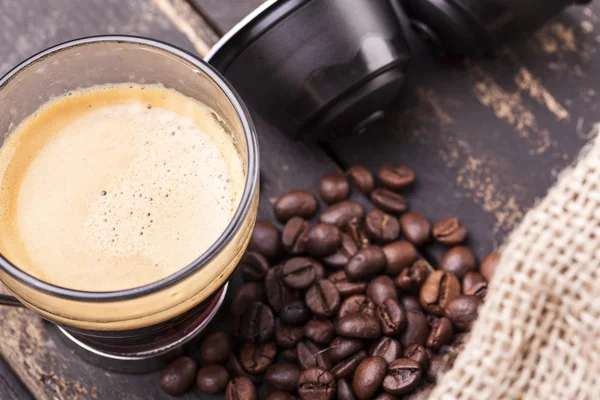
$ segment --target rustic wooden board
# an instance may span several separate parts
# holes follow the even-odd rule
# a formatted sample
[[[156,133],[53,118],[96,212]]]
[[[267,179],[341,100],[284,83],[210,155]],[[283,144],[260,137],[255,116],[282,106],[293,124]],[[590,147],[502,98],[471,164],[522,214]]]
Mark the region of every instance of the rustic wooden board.
[[[6,362],[0,357],[0,399],[7,400],[28,400],[32,399],[31,395],[27,391],[20,380],[14,373]]]
[[[226,32],[250,13],[257,7],[265,1],[263,0],[189,0],[209,21],[216,31],[222,34]]]

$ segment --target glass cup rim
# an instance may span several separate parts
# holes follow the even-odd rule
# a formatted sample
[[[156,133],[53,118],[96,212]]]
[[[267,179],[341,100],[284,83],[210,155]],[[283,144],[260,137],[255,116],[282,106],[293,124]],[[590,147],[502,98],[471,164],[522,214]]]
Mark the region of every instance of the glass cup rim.
[[[211,247],[190,264],[174,273],[158,281],[138,287],[116,291],[94,292],[66,288],[45,282],[23,271],[0,254],[0,268],[13,278],[36,290],[58,297],[76,301],[99,302],[110,302],[126,300],[148,295],[172,286],[205,267],[233,238],[241,226],[252,205],[257,188],[259,171],[259,155],[257,134],[249,112],[237,92],[217,70],[199,57],[174,45],[154,39],[130,35],[101,35],[75,39],[52,46],[28,58],[17,65],[0,78],[0,90],[16,76],[35,63],[60,52],[80,46],[101,43],[122,43],[152,47],[173,55],[199,69],[204,76],[212,80],[225,95],[233,107],[241,122],[247,144],[248,154],[247,175],[242,197],[232,219],[224,231]]]

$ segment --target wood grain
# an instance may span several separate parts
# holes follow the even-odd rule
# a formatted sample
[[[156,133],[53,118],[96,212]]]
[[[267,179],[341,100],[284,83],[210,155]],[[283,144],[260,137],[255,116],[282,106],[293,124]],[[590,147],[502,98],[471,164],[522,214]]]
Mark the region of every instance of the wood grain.
[[[212,24],[217,32],[223,34],[229,30],[257,7],[265,1],[263,0],[189,0]]]

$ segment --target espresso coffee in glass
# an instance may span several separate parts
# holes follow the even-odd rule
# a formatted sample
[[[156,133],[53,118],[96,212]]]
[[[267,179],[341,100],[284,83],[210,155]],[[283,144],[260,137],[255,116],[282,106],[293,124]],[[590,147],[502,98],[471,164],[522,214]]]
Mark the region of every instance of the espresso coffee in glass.
[[[0,279],[22,303],[61,328],[67,336],[91,353],[116,360],[142,360],[166,354],[196,336],[216,313],[225,294],[228,279],[236,267],[248,243],[256,217],[258,197],[258,151],[254,127],[242,102],[225,80],[203,61],[169,45],[141,38],[108,36],[77,40],[48,49],[17,66],[0,81],[2,146],[0,150]]]

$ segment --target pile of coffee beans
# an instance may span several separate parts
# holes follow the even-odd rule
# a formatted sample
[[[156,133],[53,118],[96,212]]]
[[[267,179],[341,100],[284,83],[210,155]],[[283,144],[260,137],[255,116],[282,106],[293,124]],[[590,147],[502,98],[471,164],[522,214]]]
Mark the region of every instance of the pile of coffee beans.
[[[179,358],[163,371],[161,381],[162,389],[173,396],[185,393],[195,382],[200,391],[208,393],[224,392],[228,400],[258,400],[257,386],[265,383],[274,389],[266,400],[307,399],[311,400],[424,399],[441,375],[450,367],[477,315],[498,260],[496,252],[486,258],[480,268],[472,251],[464,245],[469,233],[456,217],[451,217],[433,224],[423,215],[408,211],[408,204],[401,192],[416,182],[414,172],[406,166],[388,165],[379,169],[378,180],[383,187],[376,187],[376,178],[367,170],[356,165],[345,173],[326,174],[319,183],[319,195],[328,206],[317,215],[319,202],[313,193],[303,190],[294,190],[281,196],[274,204],[274,214],[282,229],[267,221],[258,221],[248,249],[238,268],[245,282],[235,295],[230,310],[235,322],[233,332],[213,332],[200,343],[199,356],[202,366],[198,371],[196,362],[188,357]],[[434,241],[448,248],[435,270],[420,254],[419,249]],[[349,199],[351,186],[369,197],[375,208],[368,210],[358,202]]]

